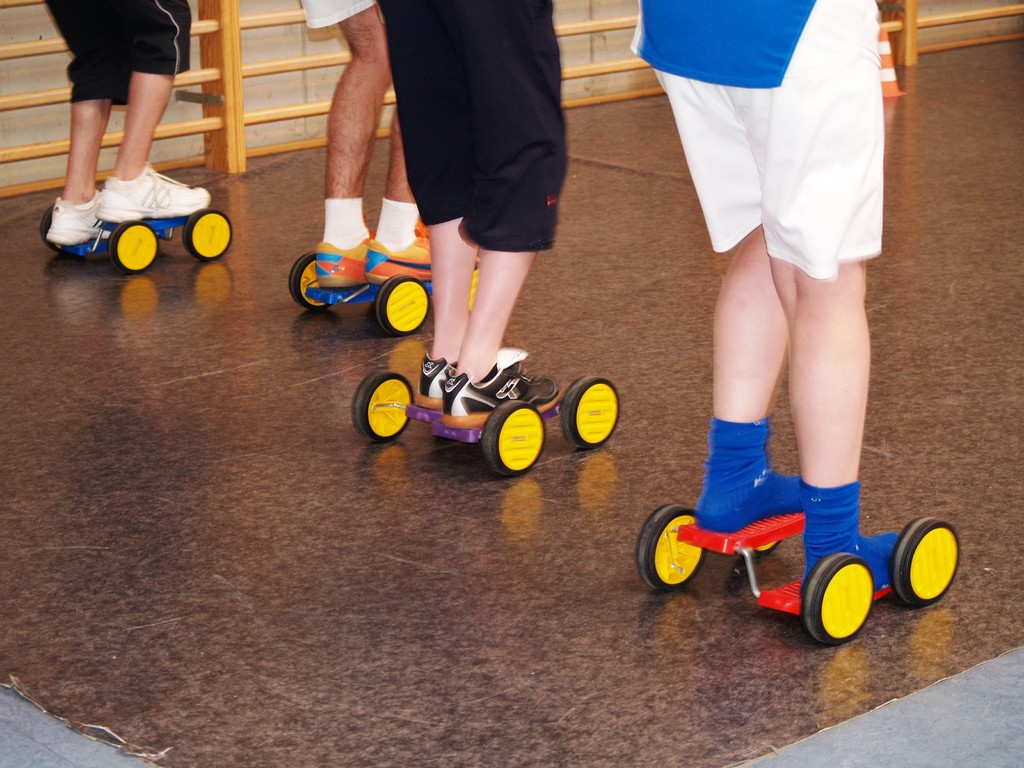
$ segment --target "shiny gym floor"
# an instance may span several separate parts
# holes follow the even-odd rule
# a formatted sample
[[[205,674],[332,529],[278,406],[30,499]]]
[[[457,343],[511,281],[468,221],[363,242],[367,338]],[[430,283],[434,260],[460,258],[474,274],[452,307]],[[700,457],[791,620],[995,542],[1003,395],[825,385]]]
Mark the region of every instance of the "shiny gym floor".
[[[930,55],[899,75],[906,94],[888,105],[886,252],[868,270],[874,363],[863,463],[863,530],[873,534],[930,515],[952,522],[961,536],[961,567],[949,595],[932,607],[912,611],[890,597],[879,602],[859,638],[838,648],[815,644],[794,617],[758,608],[737,560],[713,555],[685,591],[655,595],[639,579],[632,559],[637,532],[651,510],[667,501],[692,505],[698,493],[710,405],[711,317],[727,258],[711,253],[667,103],[662,97],[569,110],[571,163],[556,250],[537,259],[506,339],[530,351],[529,370],[568,381],[588,373],[609,376],[619,389],[622,415],[615,436],[596,452],[575,452],[552,424],[538,466],[518,479],[490,473],[477,447],[436,439],[415,422],[393,444],[369,444],[351,425],[350,404],[357,385],[372,370],[415,371],[430,330],[399,339],[383,334],[365,304],[306,313],[288,295],[288,269],[320,239],[324,151],[257,158],[240,178],[192,168],[172,175],[207,188],[235,225],[233,247],[221,261],[200,264],[173,239],[146,273],[124,277],[105,258],[57,256],[40,241],[38,225],[52,192],[0,200],[2,317],[0,512],[0,680],[51,716],[117,733],[126,751],[171,768],[315,766],[733,766],[759,758],[781,765],[790,747],[828,739],[820,754],[788,765],[1024,765],[1021,671],[1024,628],[1022,504],[1024,443],[1024,43],[1017,41]],[[0,765],[82,766],[71,752],[47,751],[28,725],[0,731]],[[974,681],[988,702],[1014,680],[995,708],[972,707],[951,726],[929,704],[920,719],[899,719],[920,696],[953,702],[957,683]],[[759,578],[769,586],[798,577],[801,547],[792,539],[759,564]],[[784,392],[775,415],[774,463],[796,472],[792,427]],[[378,147],[365,200],[373,227],[383,181],[385,153]],[[1001,749],[982,752],[985,735],[1002,731]],[[124,757],[107,747],[109,767]]]

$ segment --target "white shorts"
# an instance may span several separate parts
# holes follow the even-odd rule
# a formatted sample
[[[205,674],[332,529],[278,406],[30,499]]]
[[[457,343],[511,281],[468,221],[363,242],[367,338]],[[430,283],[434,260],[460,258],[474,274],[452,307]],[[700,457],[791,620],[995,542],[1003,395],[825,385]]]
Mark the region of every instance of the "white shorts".
[[[869,259],[881,253],[884,126],[879,57],[877,12],[873,0],[818,0],[781,86],[771,89],[748,89],[714,85],[657,72],[670,101],[714,249],[721,253],[732,249],[749,233],[763,224],[769,255],[797,266],[812,278],[827,279],[837,274],[839,262]]]
[[[323,28],[341,22],[375,5],[375,0],[300,0],[306,13],[307,26],[311,28]]]

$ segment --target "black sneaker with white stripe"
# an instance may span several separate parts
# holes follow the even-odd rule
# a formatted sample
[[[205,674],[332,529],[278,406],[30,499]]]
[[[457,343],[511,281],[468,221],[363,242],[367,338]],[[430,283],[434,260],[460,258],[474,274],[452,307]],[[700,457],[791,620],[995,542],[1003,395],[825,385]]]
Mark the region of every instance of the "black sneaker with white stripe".
[[[549,378],[536,378],[526,375],[521,364],[528,354],[521,350],[504,348],[499,351],[496,364],[482,381],[474,385],[465,373],[448,377],[444,383],[442,421],[443,425],[460,428],[480,427],[501,403],[509,401],[520,401],[532,404],[542,413],[557,404],[561,392],[556,382]]]
[[[418,388],[415,398],[416,404],[422,407],[438,410],[442,409],[444,382],[454,374],[454,368],[443,358],[433,359],[425,355],[422,362]]]

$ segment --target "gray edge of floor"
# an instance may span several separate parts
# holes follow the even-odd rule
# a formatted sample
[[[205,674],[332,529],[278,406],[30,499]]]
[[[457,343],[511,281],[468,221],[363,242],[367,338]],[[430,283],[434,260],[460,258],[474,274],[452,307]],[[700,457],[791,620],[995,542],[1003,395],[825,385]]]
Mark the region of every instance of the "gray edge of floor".
[[[106,739],[117,740],[117,736],[101,726],[84,726],[104,735],[104,739],[90,737],[64,720],[51,715],[19,691],[16,685],[0,684],[0,768],[141,768],[154,765],[127,753]]]
[[[810,768],[821,766],[832,768],[853,768],[898,765],[902,768],[950,768],[955,765],[982,768],[1019,768],[1024,765],[1024,648],[1019,648],[901,699],[894,700],[876,709],[757,759],[743,763],[744,767],[773,768]]]

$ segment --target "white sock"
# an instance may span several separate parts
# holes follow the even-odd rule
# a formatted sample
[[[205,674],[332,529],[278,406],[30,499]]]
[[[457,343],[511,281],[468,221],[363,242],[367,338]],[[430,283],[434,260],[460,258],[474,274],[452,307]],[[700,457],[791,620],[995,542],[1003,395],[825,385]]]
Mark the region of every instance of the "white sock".
[[[383,198],[382,206],[375,239],[390,251],[401,251],[407,248],[412,244],[416,237],[415,230],[419,217],[418,208],[415,203],[405,203]]]
[[[356,247],[366,239],[369,235],[363,215],[362,198],[327,198],[325,202],[325,218],[324,241],[341,249],[348,249]]]

